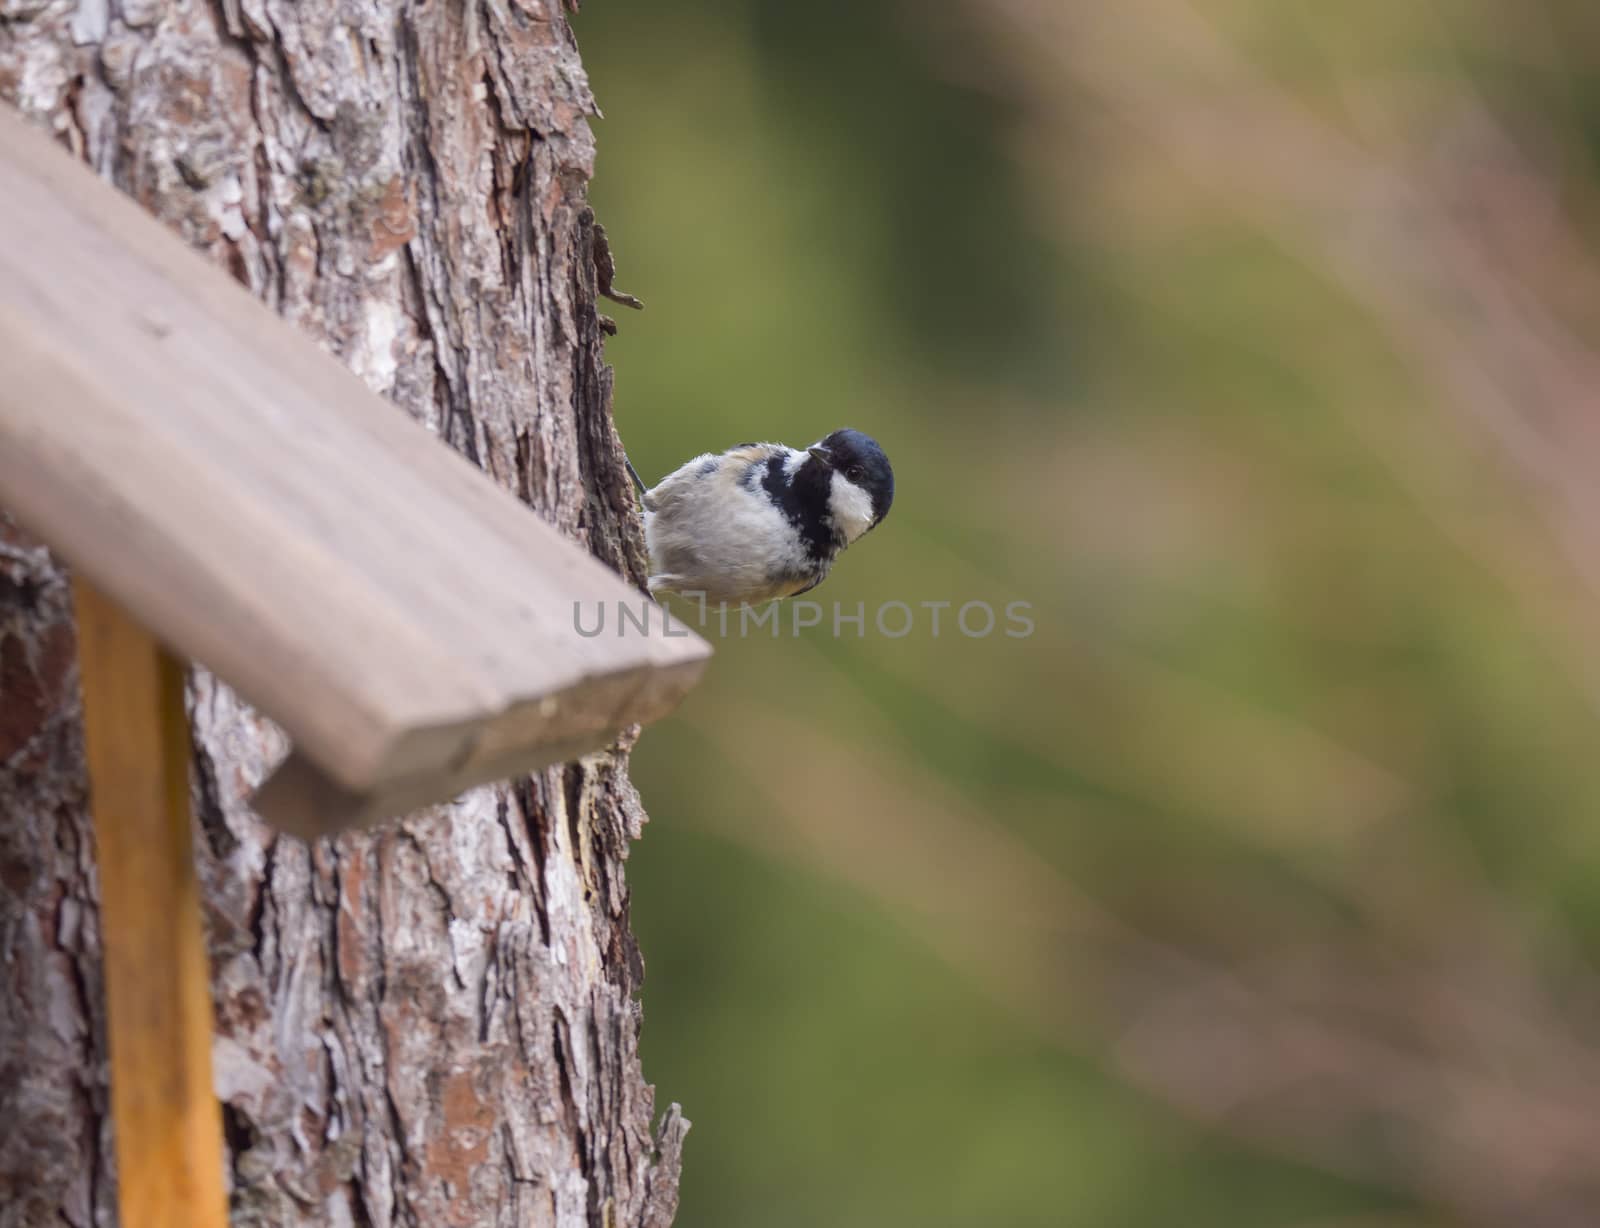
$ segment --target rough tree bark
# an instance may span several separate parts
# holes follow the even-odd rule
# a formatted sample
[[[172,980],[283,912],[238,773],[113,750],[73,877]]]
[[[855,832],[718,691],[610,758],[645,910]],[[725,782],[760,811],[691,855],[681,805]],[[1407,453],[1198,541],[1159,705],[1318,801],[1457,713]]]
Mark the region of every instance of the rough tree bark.
[[[0,0],[0,98],[14,104],[438,434],[615,567],[640,578],[640,545],[610,420],[611,388],[595,312],[594,225],[583,201],[592,161],[590,92],[559,0]],[[312,846],[273,837],[244,807],[282,738],[209,674],[191,677],[197,828],[216,1004],[215,1073],[227,1134],[234,1225],[667,1225],[673,1217],[683,1122],[673,1105],[654,1135],[652,1097],[636,1057],[638,960],[621,866],[645,816],[626,777],[626,745],[389,826]],[[0,1211],[0,1226],[115,1223],[114,1148],[109,1126],[93,849],[85,793],[69,591],[58,563],[0,516]]]

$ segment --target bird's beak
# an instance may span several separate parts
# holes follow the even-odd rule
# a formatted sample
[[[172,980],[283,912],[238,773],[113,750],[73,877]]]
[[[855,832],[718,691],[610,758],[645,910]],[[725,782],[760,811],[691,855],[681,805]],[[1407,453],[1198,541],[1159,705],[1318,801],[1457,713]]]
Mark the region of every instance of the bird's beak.
[[[831,452],[825,446],[819,445],[808,448],[809,455],[821,461],[832,468],[833,458]]]

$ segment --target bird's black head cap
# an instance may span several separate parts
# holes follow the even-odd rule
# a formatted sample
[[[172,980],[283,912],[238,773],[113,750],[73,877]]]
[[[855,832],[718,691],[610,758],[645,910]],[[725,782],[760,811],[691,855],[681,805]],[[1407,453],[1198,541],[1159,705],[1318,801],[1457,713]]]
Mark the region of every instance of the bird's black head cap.
[[[868,493],[872,499],[874,525],[882,522],[893,503],[895,485],[893,471],[886,453],[875,439],[857,430],[845,428],[831,433],[812,449],[813,455],[819,455],[831,468]]]

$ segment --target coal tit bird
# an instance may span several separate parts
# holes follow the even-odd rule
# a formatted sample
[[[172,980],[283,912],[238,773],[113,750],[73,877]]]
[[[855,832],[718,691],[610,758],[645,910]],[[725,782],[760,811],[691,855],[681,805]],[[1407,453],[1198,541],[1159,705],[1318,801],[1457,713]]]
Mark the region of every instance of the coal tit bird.
[[[651,571],[647,585],[653,595],[665,591],[699,596],[709,604],[754,604],[807,592],[825,579],[839,553],[883,520],[894,498],[894,477],[888,458],[875,440],[859,431],[841,428],[804,450],[773,443],[744,443],[723,453],[698,455],[648,489],[630,462],[627,467],[641,493]]]

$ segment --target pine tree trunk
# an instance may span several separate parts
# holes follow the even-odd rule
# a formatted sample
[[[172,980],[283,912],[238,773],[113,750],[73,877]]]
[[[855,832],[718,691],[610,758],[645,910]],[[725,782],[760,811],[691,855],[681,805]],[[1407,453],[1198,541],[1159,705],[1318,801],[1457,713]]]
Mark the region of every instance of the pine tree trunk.
[[[0,0],[0,99],[21,109],[413,415],[599,556],[638,579],[641,553],[610,422],[610,387],[595,310],[595,231],[583,200],[592,160],[590,91],[558,0],[343,0]],[[674,1213],[683,1122],[673,1106],[656,1134],[637,1055],[639,963],[621,865],[645,818],[626,776],[626,748],[470,795],[445,808],[313,846],[272,836],[243,802],[282,747],[278,733],[202,669],[188,688],[195,735],[195,810],[216,1007],[215,1078],[224,1109],[234,1225],[569,1225],[665,1228]],[[86,799],[69,589],[58,563],[0,516],[0,1227],[115,1223],[115,1143],[109,1123],[93,844]]]

